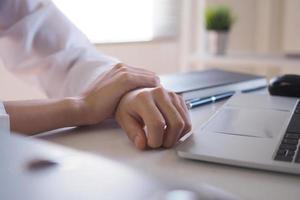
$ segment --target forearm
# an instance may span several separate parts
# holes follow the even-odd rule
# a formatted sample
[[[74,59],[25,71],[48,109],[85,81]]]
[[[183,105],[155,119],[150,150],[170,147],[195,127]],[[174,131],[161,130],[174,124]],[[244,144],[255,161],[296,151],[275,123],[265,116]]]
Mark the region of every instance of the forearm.
[[[31,135],[42,132],[59,128],[76,126],[83,125],[85,117],[82,111],[82,101],[78,98],[64,98],[66,99],[55,100],[51,99],[39,100],[15,101],[10,101],[4,102],[5,109],[8,114],[10,118],[10,123],[11,131]]]
[[[65,127],[96,124],[101,122],[114,116],[115,110],[121,98],[130,91],[138,88],[151,87],[156,87],[159,83],[159,78],[152,72],[137,68],[129,67],[123,64],[120,64],[115,66],[110,70],[97,78],[80,96],[71,98],[57,99],[34,100],[22,101],[10,101],[4,102],[4,107],[10,118],[10,126],[12,131],[30,135],[41,132],[55,129]]]

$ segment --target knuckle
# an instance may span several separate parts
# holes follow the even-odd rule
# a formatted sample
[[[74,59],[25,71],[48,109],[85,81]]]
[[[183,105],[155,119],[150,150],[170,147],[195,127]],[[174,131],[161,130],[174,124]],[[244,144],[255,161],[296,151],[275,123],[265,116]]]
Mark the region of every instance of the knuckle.
[[[124,63],[120,63],[116,65],[115,64],[114,68],[116,72],[117,73],[121,73],[121,74],[125,72],[128,72],[129,71],[129,67],[123,64]]]
[[[155,128],[156,129],[158,129],[163,130],[165,128],[165,124],[166,125],[164,120],[155,119],[157,120],[153,120],[151,124],[151,126]]]
[[[113,68],[116,69],[116,70],[121,68],[122,66],[123,68],[123,64],[121,63],[116,64]]]
[[[156,87],[153,92],[153,94],[157,97],[162,97],[167,98],[166,91],[163,87]]]
[[[126,88],[131,89],[135,87],[136,85],[134,78],[132,74],[127,72],[121,72],[119,76],[120,85],[123,87],[125,86]]]
[[[184,120],[180,119],[178,119],[174,121],[173,126],[175,130],[181,130],[179,131],[183,130],[183,129],[185,125],[185,124]]]
[[[132,75],[130,73],[126,72],[122,72],[120,76],[121,76],[121,78],[122,82],[127,83],[133,82],[132,81]]]
[[[156,87],[154,90],[155,93],[162,93],[162,95],[165,91],[163,87],[159,86],[160,87]]]
[[[148,99],[149,95],[149,93],[145,91],[142,91],[138,93],[136,97],[137,97],[137,99],[143,100]]]
[[[120,72],[127,72],[128,71],[128,67],[123,65],[124,66],[122,66],[119,68]]]
[[[175,99],[175,97],[176,99],[178,95],[174,92],[169,92],[169,95],[170,97]]]

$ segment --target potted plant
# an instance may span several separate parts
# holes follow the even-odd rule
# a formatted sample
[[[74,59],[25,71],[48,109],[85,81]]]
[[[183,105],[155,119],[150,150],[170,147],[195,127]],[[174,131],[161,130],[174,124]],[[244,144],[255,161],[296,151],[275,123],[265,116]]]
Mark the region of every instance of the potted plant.
[[[207,44],[208,52],[212,54],[216,54],[221,55],[226,53],[227,46],[228,42],[228,34],[234,21],[231,10],[228,7],[224,6],[210,6],[206,8],[205,13],[205,22],[206,30],[208,31],[207,36]]]

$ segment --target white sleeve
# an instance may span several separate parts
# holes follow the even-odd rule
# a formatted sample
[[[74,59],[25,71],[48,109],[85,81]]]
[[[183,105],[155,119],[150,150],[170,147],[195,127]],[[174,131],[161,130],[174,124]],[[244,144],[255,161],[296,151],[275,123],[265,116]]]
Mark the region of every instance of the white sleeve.
[[[6,112],[4,106],[2,102],[0,102],[0,136],[5,135],[6,135],[10,132],[10,128],[9,117]]]
[[[115,64],[120,63],[116,59],[106,56],[98,52],[95,48],[81,32],[65,17],[51,1],[45,0],[0,0],[0,57],[5,67],[15,74],[22,78],[37,82],[49,97],[59,97],[75,95],[79,93],[91,82],[102,73]]]

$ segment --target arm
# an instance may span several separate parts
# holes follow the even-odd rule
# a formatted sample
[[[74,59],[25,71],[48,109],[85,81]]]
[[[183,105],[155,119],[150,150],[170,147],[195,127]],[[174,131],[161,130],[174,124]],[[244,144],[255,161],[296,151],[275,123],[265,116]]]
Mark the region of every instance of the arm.
[[[5,67],[18,76],[38,83],[49,97],[63,97],[77,95],[89,86],[89,84],[96,79],[99,75],[108,70],[119,62],[115,59],[109,57],[99,53],[83,34],[59,11],[51,1],[45,0],[0,0],[0,56]]]
[[[5,108],[10,117],[10,122],[11,130],[29,135],[58,128],[75,126],[96,124],[106,119],[113,117],[116,108],[121,98],[128,92],[141,87],[156,87],[159,83],[159,79],[154,73],[140,69],[126,66],[119,64],[114,67],[109,71],[98,77],[84,92],[77,96],[71,98],[67,98],[39,100],[17,101],[12,101],[4,102]]]
[[[10,117],[10,125],[11,129],[15,132],[19,132],[24,134],[31,135],[44,131],[46,131],[64,127],[69,127],[83,125],[85,116],[81,115],[81,100],[77,98],[64,98],[66,99],[54,100],[56,99],[38,100],[16,101],[12,101],[4,102],[5,108]]]

